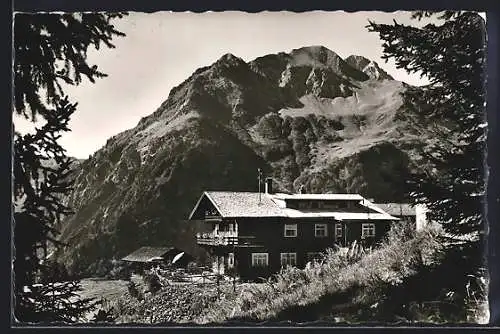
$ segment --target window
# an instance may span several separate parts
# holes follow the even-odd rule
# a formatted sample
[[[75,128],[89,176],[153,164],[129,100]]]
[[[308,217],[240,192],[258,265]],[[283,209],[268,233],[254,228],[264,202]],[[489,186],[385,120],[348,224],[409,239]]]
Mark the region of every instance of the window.
[[[375,224],[371,223],[366,223],[362,224],[362,232],[361,236],[364,238],[365,237],[374,237],[375,235]]]
[[[296,237],[297,235],[297,224],[285,224],[284,231],[284,236],[287,237]]]
[[[335,210],[339,209],[339,204],[336,202],[333,201],[323,202],[323,209]]]
[[[281,265],[282,267],[291,266],[296,266],[296,253],[281,253]]]
[[[228,256],[228,268],[233,268],[234,266],[234,253],[229,253]]]
[[[268,266],[268,253],[252,253],[252,266],[255,267],[264,267]]]
[[[310,207],[310,202],[306,201],[302,201],[298,202],[298,208],[301,209],[309,209]]]
[[[335,236],[337,239],[342,238],[343,234],[342,224],[340,223],[336,223],[335,226]]]
[[[326,237],[327,235],[327,225],[325,224],[315,224],[315,237]]]

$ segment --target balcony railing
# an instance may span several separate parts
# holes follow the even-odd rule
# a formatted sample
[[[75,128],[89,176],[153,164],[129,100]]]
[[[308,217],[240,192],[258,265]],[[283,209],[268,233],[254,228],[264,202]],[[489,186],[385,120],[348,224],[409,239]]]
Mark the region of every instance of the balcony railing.
[[[209,233],[197,233],[196,238],[199,245],[223,246],[234,245],[238,245],[238,233],[233,231],[218,231],[217,233],[213,232]]]

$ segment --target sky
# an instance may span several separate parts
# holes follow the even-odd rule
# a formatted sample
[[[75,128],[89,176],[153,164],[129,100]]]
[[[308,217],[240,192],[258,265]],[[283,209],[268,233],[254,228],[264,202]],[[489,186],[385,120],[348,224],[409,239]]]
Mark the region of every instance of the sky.
[[[170,89],[187,79],[197,68],[210,65],[227,52],[248,61],[270,53],[287,52],[304,46],[323,45],[344,58],[352,54],[361,55],[374,61],[396,79],[414,85],[422,85],[428,82],[417,74],[411,75],[382,60],[382,43],[377,34],[368,32],[366,26],[369,20],[379,23],[392,23],[394,18],[400,24],[422,25],[430,21],[419,22],[410,19],[410,12],[360,12],[350,13],[339,11],[330,12],[315,11],[301,13],[285,12],[267,12],[255,13],[233,12],[180,13],[175,12],[137,13],[132,12],[126,17],[113,23],[118,30],[125,33],[127,37],[117,37],[114,41],[116,48],[112,49],[89,50],[88,62],[95,65],[109,77],[97,80],[95,84],[85,81],[78,86],[70,86],[65,89],[72,101],[78,101],[78,106],[70,122],[71,131],[62,135],[60,142],[69,156],[84,159],[102,147],[110,137],[136,126],[141,118],[154,112],[168,96]],[[14,121],[15,130],[24,133],[32,130],[33,124],[16,117]]]

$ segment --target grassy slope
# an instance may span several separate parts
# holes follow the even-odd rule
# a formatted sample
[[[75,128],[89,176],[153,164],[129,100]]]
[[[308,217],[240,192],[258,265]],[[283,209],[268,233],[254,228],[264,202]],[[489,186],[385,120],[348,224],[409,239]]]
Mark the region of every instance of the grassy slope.
[[[274,279],[262,284],[238,284],[235,292],[230,282],[222,283],[219,297],[215,285],[174,284],[165,287],[154,295],[146,295],[143,300],[135,299],[117,282],[112,289],[123,291],[122,295],[101,291],[109,297],[105,307],[117,317],[116,323],[189,323],[198,324],[237,323],[253,323],[287,321],[298,323],[313,321],[325,321],[341,323],[371,323],[422,322],[441,323],[476,322],[474,318],[467,318],[467,311],[463,306],[442,295],[442,291],[447,292],[449,273],[442,263],[443,245],[439,240],[442,230],[436,227],[430,227],[413,235],[404,227],[393,230],[380,248],[363,252],[354,248],[349,252],[329,250],[321,261],[311,263],[306,269],[288,268],[277,275]],[[474,312],[481,312],[478,306]],[[445,280],[436,282],[436,278]]]
[[[88,279],[84,279],[80,281],[82,290],[80,294],[81,298],[109,299],[114,299],[124,294],[127,290],[127,281],[123,280],[110,280]]]
[[[332,319],[332,314],[342,314],[346,316],[367,308],[376,308],[378,302],[382,301],[386,287],[399,285],[407,278],[416,274],[419,268],[434,265],[433,257],[438,253],[440,246],[436,239],[437,230],[431,229],[420,232],[415,238],[405,239],[395,237],[380,248],[364,256],[358,261],[353,261],[339,252],[329,252],[323,261],[314,264],[304,270],[288,269],[280,274],[275,282],[254,286],[241,293],[236,303],[219,305],[196,321],[203,323],[230,321],[246,321],[253,322],[290,320],[297,322]]]

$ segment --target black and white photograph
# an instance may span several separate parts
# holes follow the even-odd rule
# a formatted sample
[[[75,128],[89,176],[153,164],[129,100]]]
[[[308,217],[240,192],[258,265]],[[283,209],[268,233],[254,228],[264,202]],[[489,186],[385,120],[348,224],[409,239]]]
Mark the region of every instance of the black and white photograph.
[[[417,11],[265,11],[254,13],[233,10],[197,12],[13,12],[12,39],[12,223],[11,326],[238,326],[315,324],[328,327],[361,326],[487,325],[490,321],[488,265],[485,246],[487,238],[486,199],[488,121],[486,111],[487,30],[485,13],[467,10]]]

